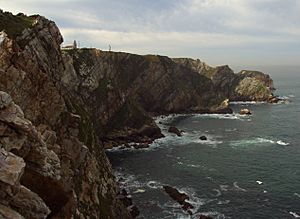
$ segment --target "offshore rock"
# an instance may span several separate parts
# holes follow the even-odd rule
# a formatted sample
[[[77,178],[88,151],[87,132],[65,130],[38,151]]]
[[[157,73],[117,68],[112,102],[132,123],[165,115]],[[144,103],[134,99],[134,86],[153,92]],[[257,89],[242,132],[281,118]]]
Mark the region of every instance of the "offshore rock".
[[[252,114],[250,110],[245,108],[243,109],[241,109],[239,113],[241,115],[251,115]]]
[[[182,134],[180,130],[174,126],[170,126],[172,127],[169,127],[168,132],[173,133],[180,137],[182,136]]]

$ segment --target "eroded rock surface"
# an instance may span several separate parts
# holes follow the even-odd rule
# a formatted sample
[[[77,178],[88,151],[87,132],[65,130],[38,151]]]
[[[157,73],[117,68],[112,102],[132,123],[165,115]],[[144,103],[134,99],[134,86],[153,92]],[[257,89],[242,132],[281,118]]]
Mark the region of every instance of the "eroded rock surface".
[[[95,132],[90,115],[73,103],[81,105],[82,103],[69,94],[62,83],[65,67],[60,49],[62,37],[55,23],[40,16],[34,16],[28,17],[22,14],[15,16],[9,13],[0,11],[1,20],[0,25],[1,38],[0,45],[0,145],[1,149],[0,162],[0,217],[11,218],[131,218],[130,213],[117,197],[117,186],[108,160],[104,153],[102,144]]]

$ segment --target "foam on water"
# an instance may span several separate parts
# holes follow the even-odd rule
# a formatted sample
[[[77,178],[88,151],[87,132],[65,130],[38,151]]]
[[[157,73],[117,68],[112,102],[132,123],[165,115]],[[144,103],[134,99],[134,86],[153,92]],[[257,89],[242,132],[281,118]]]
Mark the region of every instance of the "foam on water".
[[[283,141],[280,140],[276,142],[279,146],[280,145],[286,146],[290,144],[291,143],[287,143]]]
[[[286,146],[290,144],[290,143],[285,142],[281,140],[274,140],[266,138],[257,137],[257,138],[248,139],[233,141],[230,142],[230,145],[233,147],[245,147],[253,145],[266,145],[270,144],[272,145],[276,144]]]
[[[218,189],[214,189],[212,190],[216,192],[215,196],[218,197],[222,195],[221,191]]]
[[[295,218],[300,218],[300,214],[299,216],[297,213],[290,211],[289,214],[291,215]]]
[[[266,103],[267,102],[261,101],[233,101],[229,103],[232,105],[258,105]]]
[[[246,192],[247,190],[238,186],[238,182],[234,182],[233,185],[235,189],[239,191]]]
[[[300,194],[296,193],[294,193],[294,197],[295,195],[296,197],[300,198]]]
[[[251,139],[238,140],[236,141],[231,141],[230,144],[231,146],[236,147],[245,147],[250,145],[265,144],[275,144],[275,140],[274,142],[273,140],[259,137]]]

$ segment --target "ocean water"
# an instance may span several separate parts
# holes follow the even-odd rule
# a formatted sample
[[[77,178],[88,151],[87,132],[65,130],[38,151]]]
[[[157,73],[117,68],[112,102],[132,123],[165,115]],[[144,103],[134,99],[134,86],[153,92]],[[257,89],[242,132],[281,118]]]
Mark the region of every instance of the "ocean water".
[[[107,153],[112,163],[118,178],[121,178],[123,183],[131,193],[134,202],[139,208],[141,212],[139,218],[152,219],[196,218],[200,214],[205,214],[217,218],[261,219],[270,218],[276,219],[295,218],[300,218],[300,72],[295,71],[287,72],[273,72],[271,74],[277,88],[277,94],[284,97],[287,101],[274,105],[262,103],[233,104],[232,108],[237,112],[244,107],[249,108],[254,114],[250,116],[230,115],[174,115],[156,118],[164,124],[159,124],[167,138],[157,140],[149,149],[139,150],[112,151]],[[168,196],[162,189],[162,185],[171,185],[188,194],[191,198],[190,202],[195,206],[194,215],[190,216],[182,211],[179,205]],[[185,131],[182,137],[175,136],[166,132],[169,125],[173,125]],[[209,140],[204,142],[199,140],[200,135],[206,135]]]

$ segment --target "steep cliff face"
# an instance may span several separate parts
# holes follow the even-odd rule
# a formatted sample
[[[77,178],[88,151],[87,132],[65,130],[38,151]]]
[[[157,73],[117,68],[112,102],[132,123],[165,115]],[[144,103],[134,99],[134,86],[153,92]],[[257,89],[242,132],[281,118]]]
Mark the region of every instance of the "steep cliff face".
[[[81,102],[76,102],[72,95],[66,92],[61,81],[65,69],[60,50],[62,38],[55,23],[39,16],[27,17],[23,15],[14,16],[1,11],[0,42],[0,142],[1,149],[0,156],[0,217],[9,218],[84,218],[88,216],[92,218],[130,218],[129,213],[117,198],[117,189],[110,165],[104,153],[93,126],[92,119],[80,106]],[[18,23],[17,29],[12,28],[12,23]]]
[[[216,91],[214,85],[210,79],[197,73],[195,70],[178,64],[168,57],[151,55],[143,56],[124,53],[110,52],[106,52],[94,49],[79,49],[75,50],[65,50],[67,63],[72,63],[74,69],[73,73],[65,83],[69,85],[71,81],[76,84],[80,83],[79,77],[84,75],[85,79],[83,83],[81,81],[81,88],[85,86],[90,89],[89,93],[98,89],[98,94],[103,92],[103,87],[108,90],[113,90],[121,94],[124,99],[130,99],[139,104],[145,110],[150,113],[159,114],[189,112],[215,112],[220,109],[220,105],[225,98],[223,94]],[[104,90],[104,93],[108,91]]]
[[[226,64],[225,66],[211,67],[207,65],[199,60],[188,59],[182,58],[172,59],[177,63],[197,71],[199,74],[203,75],[208,78],[212,81],[214,85],[216,90],[224,95],[231,101],[268,101],[274,97],[272,92],[274,89],[273,81],[270,76],[261,72],[244,70],[236,74]]]

